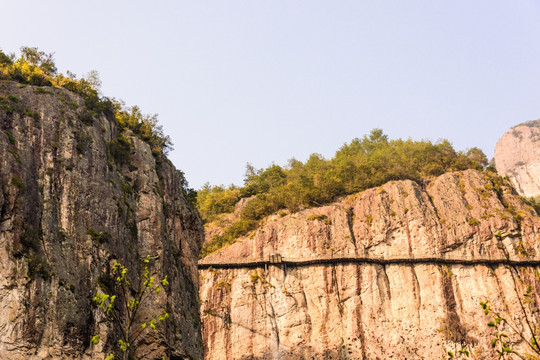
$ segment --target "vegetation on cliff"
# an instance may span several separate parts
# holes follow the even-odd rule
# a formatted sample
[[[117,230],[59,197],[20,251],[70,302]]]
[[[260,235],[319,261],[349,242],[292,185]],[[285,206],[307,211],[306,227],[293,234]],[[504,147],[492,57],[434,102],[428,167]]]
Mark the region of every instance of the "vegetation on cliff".
[[[80,117],[84,123],[92,124],[92,118],[101,113],[115,118],[120,130],[129,129],[139,137],[150,145],[155,156],[172,149],[172,143],[169,136],[165,135],[162,128],[158,123],[157,115],[144,115],[137,106],[128,107],[120,100],[99,95],[101,83],[97,71],[90,71],[85,77],[79,78],[68,70],[66,75],[58,72],[54,61],[53,54],[41,51],[34,47],[21,47],[21,53],[18,58],[13,54],[6,54],[0,50],[0,80],[12,80],[24,84],[34,85],[42,87],[61,87],[80,95],[85,100],[85,105]],[[42,88],[41,92],[46,91]]]
[[[204,221],[209,222],[216,219],[220,214],[232,212],[241,198],[252,197],[243,207],[240,213],[240,220],[227,227],[221,235],[215,235],[212,240],[204,245],[201,254],[203,256],[233,242],[238,237],[247,233],[257,227],[258,223],[263,217],[283,209],[293,212],[303,208],[318,206],[329,203],[339,197],[381,185],[389,181],[409,179],[416,181],[440,175],[446,172],[473,169],[481,170],[488,165],[487,158],[479,148],[472,148],[465,152],[454,150],[450,142],[444,140],[434,143],[425,140],[419,141],[397,139],[392,141],[379,129],[374,129],[370,134],[342,146],[331,159],[326,159],[318,154],[312,154],[305,163],[292,158],[285,167],[274,164],[265,169],[258,170],[248,165],[243,187],[204,186],[197,194],[197,205]]]
[[[136,341],[149,329],[156,331],[157,322],[163,322],[169,318],[168,312],[164,309],[159,312],[149,315],[142,319],[139,313],[142,306],[149,306],[148,301],[153,295],[157,295],[170,285],[166,275],[162,280],[155,280],[150,274],[149,266],[150,262],[150,254],[143,261],[143,269],[133,283],[129,281],[128,268],[114,261],[112,270],[112,274],[106,274],[101,277],[102,281],[98,283],[100,287],[93,300],[109,321],[121,330],[118,342],[122,359],[127,360],[136,360],[137,354]],[[97,334],[92,337],[91,341],[94,346],[101,341],[101,335]],[[105,360],[110,360],[114,358],[114,354],[110,354]]]
[[[532,127],[540,128],[540,119],[536,119],[538,120],[531,120],[523,122],[513,127],[514,128],[521,126],[525,126]]]
[[[2,293],[1,308],[9,308],[13,317],[0,316],[0,328],[5,330],[0,345],[0,353],[8,358],[27,358],[41,354],[58,358],[102,358],[113,351],[118,359],[123,349],[114,350],[120,339],[128,352],[137,350],[141,358],[202,358],[197,289],[196,259],[203,236],[201,220],[194,208],[185,202],[185,179],[168,161],[164,155],[170,144],[162,133],[155,116],[144,115],[137,107],[126,108],[120,101],[106,98],[99,93],[99,80],[94,72],[82,79],[58,75],[51,56],[31,48],[23,48],[20,59],[0,53],[0,215],[4,276],[6,286]],[[150,274],[136,264],[150,252],[153,269]],[[122,274],[125,268],[115,265],[116,260],[131,269],[126,278]],[[91,301],[99,287],[99,293],[97,306]],[[167,317],[166,326],[158,327],[158,321]]]
[[[131,147],[123,133],[127,128],[142,140],[149,144],[158,166],[167,159],[161,155],[166,155],[173,147],[170,137],[165,134],[156,114],[144,114],[138,106],[129,107],[121,100],[104,96],[100,93],[101,80],[97,71],[92,71],[80,78],[68,70],[65,75],[58,72],[52,53],[46,53],[34,47],[21,47],[19,58],[14,54],[7,54],[0,50],[0,80],[11,80],[21,83],[21,86],[28,85],[40,86],[36,89],[36,93],[48,93],[47,87],[63,88],[79,95],[84,99],[84,106],[79,111],[79,118],[87,125],[92,125],[96,116],[102,114],[115,121],[119,130],[119,136],[110,142],[109,149],[111,154],[119,164],[129,164]],[[184,195],[189,202],[194,203],[195,199],[195,192],[188,185],[182,172],[180,171]],[[14,111],[9,105],[2,103],[0,108],[8,112]]]

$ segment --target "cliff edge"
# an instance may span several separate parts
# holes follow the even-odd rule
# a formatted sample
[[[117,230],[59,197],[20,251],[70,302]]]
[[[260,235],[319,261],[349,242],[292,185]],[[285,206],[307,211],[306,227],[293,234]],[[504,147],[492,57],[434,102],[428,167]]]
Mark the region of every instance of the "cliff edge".
[[[141,316],[164,307],[171,317],[155,332],[147,332],[137,341],[138,357],[148,359],[203,359],[200,332],[198,282],[196,259],[203,241],[203,227],[197,211],[185,200],[182,188],[184,178],[162,154],[153,154],[150,145],[126,129],[121,134],[113,115],[87,111],[82,97],[64,89],[26,85],[2,79],[0,86],[0,356],[11,359],[102,359],[117,348],[119,334],[92,301],[100,282],[115,260],[127,266],[132,277],[140,270],[140,259],[150,254],[152,275],[161,278],[167,276],[171,285],[153,298],[141,310]],[[93,346],[90,339],[99,332],[104,340]]]

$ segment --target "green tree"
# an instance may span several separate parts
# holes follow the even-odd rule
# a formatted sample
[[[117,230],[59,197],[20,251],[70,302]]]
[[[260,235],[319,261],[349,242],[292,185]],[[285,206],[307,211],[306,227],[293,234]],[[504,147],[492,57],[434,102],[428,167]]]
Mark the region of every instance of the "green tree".
[[[484,154],[482,150],[477,147],[474,147],[467,150],[466,155],[471,161],[478,163],[479,165],[483,167],[487,167],[489,163],[489,162],[485,154]]]
[[[517,324],[508,319],[508,316],[497,310],[492,307],[488,300],[480,303],[484,313],[489,319],[487,325],[493,329],[493,338],[490,345],[495,349],[499,359],[540,359],[540,324],[537,315],[538,304],[536,304],[536,296],[531,285],[522,277],[519,269],[514,266],[507,266],[512,280],[513,289],[519,304],[519,319],[525,324]],[[516,342],[516,340],[526,344],[528,348],[532,353],[526,354],[522,354],[511,347],[511,342]],[[494,235],[498,242],[498,247],[503,253],[506,259],[510,261],[510,256],[503,242],[503,238],[501,232]],[[537,277],[536,270],[533,276]]]
[[[147,306],[153,295],[158,294],[169,285],[166,275],[162,280],[157,281],[151,276],[148,267],[150,260],[150,255],[143,260],[143,268],[133,285],[129,280],[128,269],[119,263],[114,261],[111,275],[105,274],[106,279],[112,275],[112,281],[99,282],[100,288],[93,299],[98,307],[119,332],[120,336],[118,343],[122,359],[136,359],[136,340],[147,331],[155,331],[157,323],[167,320],[169,316],[165,309],[157,313],[141,319],[138,313],[142,306]],[[100,334],[96,334],[91,341],[95,346],[101,339]],[[116,355],[110,354],[107,359],[113,359]]]
[[[204,222],[208,222],[213,220],[220,214],[233,212],[235,205],[239,200],[241,196],[240,191],[236,186],[232,185],[226,189],[224,186],[210,186],[207,182],[200,191],[197,192],[197,206]]]
[[[46,75],[51,76],[56,75],[57,71],[54,59],[54,53],[46,53],[42,51],[39,51],[37,47],[28,47],[24,46],[26,47],[21,47],[21,60],[23,60],[34,66],[39,67]]]
[[[0,49],[0,66],[12,65],[14,56],[12,53],[11,56],[6,54],[2,51]]]

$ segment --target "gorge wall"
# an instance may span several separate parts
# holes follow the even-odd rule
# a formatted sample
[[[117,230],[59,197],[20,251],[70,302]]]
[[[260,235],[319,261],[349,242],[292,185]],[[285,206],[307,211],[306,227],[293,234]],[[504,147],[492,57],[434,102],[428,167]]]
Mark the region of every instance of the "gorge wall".
[[[166,308],[171,317],[154,331],[145,332],[137,344],[139,357],[146,359],[202,359],[196,258],[203,241],[203,227],[197,212],[184,198],[182,188],[183,176],[162,155],[154,156],[149,145],[126,130],[122,144],[130,150],[115,157],[111,146],[118,145],[119,130],[113,117],[84,110],[84,100],[69,91],[51,87],[41,88],[0,80],[0,357],[11,359],[102,359],[117,348],[118,334],[92,302],[99,281],[115,260],[127,266],[132,276],[140,270],[140,259],[150,254],[152,275],[161,278],[168,276],[170,286],[153,298],[141,309],[140,318]],[[103,340],[95,346],[90,343],[91,336],[101,333]]]
[[[423,184],[407,181],[392,182],[345,198],[330,205],[289,214],[273,215],[256,232],[234,244],[200,260],[200,290],[205,359],[442,359],[447,352],[467,348],[474,359],[496,358],[494,350],[490,345],[494,333],[479,303],[488,299],[492,308],[505,316],[520,329],[526,329],[518,298],[523,293],[523,284],[532,285],[532,299],[539,303],[540,283],[533,267],[518,268],[522,284],[504,263],[509,258],[517,261],[540,259],[539,238],[540,221],[533,209],[522,202],[511,186],[493,174],[470,171],[448,173]],[[266,260],[278,253],[285,259],[310,260],[346,257],[364,257],[372,259],[413,259],[402,263],[352,262],[290,266],[278,263],[250,267],[226,268],[227,264],[240,260]],[[527,345],[515,336],[511,336],[511,347],[527,352]],[[442,259],[429,263],[414,262],[414,258]],[[461,263],[445,264],[444,259],[462,259]],[[500,260],[499,264],[484,263],[482,259]],[[538,315],[527,314],[537,322]],[[539,311],[535,304],[529,311]]]
[[[508,176],[518,192],[523,196],[528,197],[535,197],[540,196],[540,120],[526,122],[516,126],[505,133],[498,141],[495,148],[494,159],[497,170],[502,176]]]

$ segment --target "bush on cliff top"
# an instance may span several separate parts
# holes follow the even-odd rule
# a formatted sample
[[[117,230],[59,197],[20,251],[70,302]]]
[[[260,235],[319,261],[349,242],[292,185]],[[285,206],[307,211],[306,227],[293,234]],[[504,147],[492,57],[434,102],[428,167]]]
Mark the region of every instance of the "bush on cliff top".
[[[211,221],[222,213],[232,212],[236,203],[242,198],[254,196],[243,208],[240,215],[242,222],[249,222],[249,226],[232,225],[236,231],[225,230],[223,235],[215,236],[212,241],[204,245],[201,255],[202,257],[224,245],[234,242],[234,238],[244,235],[254,228],[253,222],[284,208],[294,212],[304,208],[318,206],[329,203],[339,197],[381,185],[389,181],[409,179],[415,181],[440,175],[446,172],[473,169],[481,170],[487,166],[488,162],[486,157],[480,149],[472,148],[465,152],[455,150],[447,139],[438,142],[405,140],[391,140],[379,129],[374,129],[370,134],[342,146],[332,159],[326,159],[318,154],[312,154],[305,163],[292,158],[285,168],[274,164],[265,169],[257,170],[248,164],[243,188],[205,185],[197,194],[197,204],[204,221]]]
[[[85,103],[82,115],[90,115],[94,117],[101,113],[115,118],[121,130],[128,128],[140,138],[151,146],[154,155],[165,153],[173,147],[170,137],[164,134],[162,127],[158,124],[157,115],[144,115],[137,106],[127,107],[122,101],[101,96],[99,89],[102,84],[96,71],[89,72],[85,77],[77,78],[75,74],[67,71],[67,75],[58,73],[52,53],[46,53],[34,47],[21,47],[21,56],[17,59],[15,54],[6,54],[0,50],[0,80],[5,79],[12,80],[25,84],[40,86],[48,86],[65,88],[79,95],[84,99]],[[89,116],[83,116],[86,120]]]
[[[172,142],[169,136],[164,134],[162,126],[158,124],[157,114],[151,115],[143,114],[138,106],[126,107],[123,101],[102,96],[100,90],[101,82],[97,71],[90,71],[86,76],[79,78],[68,70],[65,75],[58,72],[52,54],[41,51],[34,47],[21,47],[21,56],[17,59],[15,54],[7,54],[0,50],[0,80],[12,80],[24,84],[40,86],[34,92],[46,94],[51,92],[41,86],[63,88],[81,96],[84,101],[84,107],[79,110],[79,119],[86,125],[91,126],[98,115],[103,114],[109,119],[115,119],[120,133],[117,139],[112,140],[110,144],[112,154],[119,164],[128,164],[130,160],[130,148],[122,132],[126,129],[130,130],[138,137],[150,145],[152,153],[155,157],[158,173],[164,159],[161,155],[166,155],[172,148]],[[184,176],[183,172],[179,171],[182,189],[185,198],[190,204],[195,204],[195,191],[190,188]],[[7,104],[0,104],[6,112],[14,112]],[[77,103],[68,103],[76,108]]]

